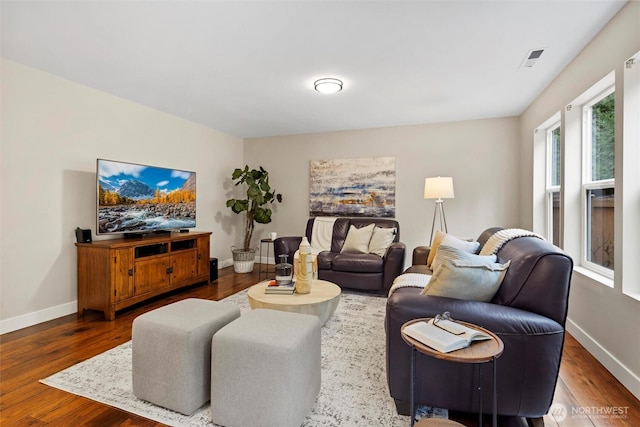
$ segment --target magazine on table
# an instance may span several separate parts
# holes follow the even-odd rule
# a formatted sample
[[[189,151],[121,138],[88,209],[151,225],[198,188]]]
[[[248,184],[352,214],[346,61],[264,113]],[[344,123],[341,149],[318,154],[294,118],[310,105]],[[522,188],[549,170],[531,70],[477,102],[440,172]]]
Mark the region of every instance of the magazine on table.
[[[437,320],[431,319],[427,321],[416,322],[404,328],[404,333],[408,336],[442,353],[448,353],[463,348],[467,347],[474,341],[491,339],[491,336],[478,330],[470,328],[460,323],[449,320]]]
[[[284,284],[278,284],[276,280],[271,280],[265,289],[265,294],[293,294],[295,291],[295,281],[292,281],[291,283],[283,285]]]

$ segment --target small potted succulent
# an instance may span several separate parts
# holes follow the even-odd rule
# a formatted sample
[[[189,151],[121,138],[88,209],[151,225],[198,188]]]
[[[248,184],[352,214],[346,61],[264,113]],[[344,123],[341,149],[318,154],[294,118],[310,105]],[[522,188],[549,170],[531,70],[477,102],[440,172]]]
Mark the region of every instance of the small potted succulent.
[[[234,271],[238,273],[247,273],[253,271],[256,249],[251,244],[255,223],[266,224],[271,222],[272,211],[269,206],[276,202],[282,202],[282,195],[273,190],[269,183],[269,174],[264,168],[250,169],[246,164],[244,169],[237,168],[233,171],[232,178],[236,186],[246,184],[246,198],[242,199],[231,198],[225,203],[235,214],[246,213],[244,242],[242,247],[232,247],[232,251],[234,263]]]

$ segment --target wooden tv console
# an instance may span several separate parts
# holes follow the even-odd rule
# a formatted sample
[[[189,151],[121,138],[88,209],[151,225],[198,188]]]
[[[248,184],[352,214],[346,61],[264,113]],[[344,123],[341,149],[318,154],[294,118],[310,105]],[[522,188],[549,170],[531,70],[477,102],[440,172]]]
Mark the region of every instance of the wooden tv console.
[[[154,235],[142,237],[95,241],[90,243],[76,243],[77,251],[78,285],[78,313],[83,314],[86,309],[103,311],[106,320],[114,320],[116,311],[169,291],[200,282],[208,282],[210,277],[209,249],[211,232],[190,232]]]

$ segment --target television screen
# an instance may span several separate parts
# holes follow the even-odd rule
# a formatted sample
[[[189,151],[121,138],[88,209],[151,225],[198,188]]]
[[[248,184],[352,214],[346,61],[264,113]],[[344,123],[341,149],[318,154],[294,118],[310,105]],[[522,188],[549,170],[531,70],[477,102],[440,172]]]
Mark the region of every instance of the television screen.
[[[97,159],[97,234],[118,233],[144,233],[196,227],[196,173],[192,172],[110,160]]]

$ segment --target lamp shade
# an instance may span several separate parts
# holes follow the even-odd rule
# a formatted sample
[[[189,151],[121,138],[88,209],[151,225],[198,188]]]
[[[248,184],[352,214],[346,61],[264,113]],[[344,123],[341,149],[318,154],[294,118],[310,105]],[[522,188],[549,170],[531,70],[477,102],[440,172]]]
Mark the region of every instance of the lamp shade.
[[[454,198],[453,180],[452,177],[432,177],[425,179],[424,194],[424,199],[435,199]]]

